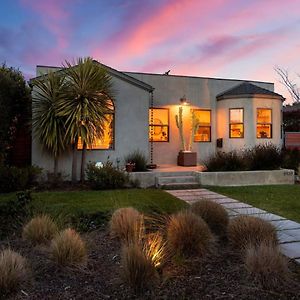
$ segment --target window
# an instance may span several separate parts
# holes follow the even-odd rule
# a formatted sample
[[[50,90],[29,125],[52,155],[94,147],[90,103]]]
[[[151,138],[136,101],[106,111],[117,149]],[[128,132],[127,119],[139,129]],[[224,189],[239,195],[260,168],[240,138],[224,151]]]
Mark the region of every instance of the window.
[[[169,110],[166,108],[150,108],[149,113],[149,141],[158,142],[168,142],[169,140]]]
[[[270,109],[258,108],[257,111],[257,116],[256,133],[256,137],[259,138],[272,138],[272,110]]]
[[[230,118],[229,125],[229,137],[232,138],[244,138],[244,110],[243,108],[239,108],[237,109],[230,109],[229,114],[229,120]]]
[[[194,142],[211,142],[211,111],[209,110],[203,110],[197,109],[193,111],[198,127],[196,132],[194,136]]]
[[[114,147],[114,106],[112,101],[110,101],[109,109],[109,113],[106,114],[106,120],[104,126],[104,131],[102,139],[96,138],[95,141],[91,147],[87,147],[87,149],[94,150],[104,150],[113,149]],[[78,142],[77,149],[81,150],[83,149],[83,145],[80,138],[79,138]]]

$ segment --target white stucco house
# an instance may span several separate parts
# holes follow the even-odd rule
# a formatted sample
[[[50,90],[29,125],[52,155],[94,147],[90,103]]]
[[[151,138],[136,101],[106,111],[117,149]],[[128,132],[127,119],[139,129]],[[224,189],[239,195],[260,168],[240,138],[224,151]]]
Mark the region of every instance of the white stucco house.
[[[123,159],[125,155],[137,149],[141,150],[149,158],[149,162],[159,165],[166,164],[177,165],[177,157],[181,145],[175,119],[181,105],[183,109],[184,134],[187,140],[191,130],[191,113],[193,112],[197,119],[198,124],[196,132],[192,139],[192,150],[197,153],[197,163],[201,164],[208,156],[218,150],[226,151],[253,146],[260,143],[272,142],[278,146],[282,146],[282,108],[283,96],[274,92],[274,83],[264,82],[174,75],[125,72],[121,72],[107,66],[103,65],[112,77],[114,90],[117,92],[114,101],[114,113],[110,116],[105,135],[102,141],[97,141],[93,148],[87,151],[87,161],[106,161],[108,156],[114,161]],[[32,143],[32,163],[50,171],[53,167],[53,160],[48,154],[43,152],[41,146],[34,137]],[[67,153],[59,159],[59,169],[66,174],[71,174],[71,153]],[[44,66],[37,66],[37,76],[60,68]],[[188,100],[189,105],[184,105],[179,101],[184,98]],[[80,145],[78,145],[78,160],[80,160]]]

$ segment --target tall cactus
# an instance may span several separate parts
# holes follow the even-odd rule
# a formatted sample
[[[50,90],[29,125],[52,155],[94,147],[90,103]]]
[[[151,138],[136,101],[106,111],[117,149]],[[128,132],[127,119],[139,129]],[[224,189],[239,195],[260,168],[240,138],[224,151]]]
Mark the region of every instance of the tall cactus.
[[[181,107],[179,107],[179,111],[178,115],[175,116],[177,128],[179,129],[179,133],[181,142],[181,147],[184,152],[186,149],[185,141],[183,131],[183,108]]]
[[[192,111],[191,116],[191,127],[189,141],[187,149],[188,151],[192,151],[192,145],[194,136],[199,126],[199,122],[198,118],[196,118],[194,111]]]

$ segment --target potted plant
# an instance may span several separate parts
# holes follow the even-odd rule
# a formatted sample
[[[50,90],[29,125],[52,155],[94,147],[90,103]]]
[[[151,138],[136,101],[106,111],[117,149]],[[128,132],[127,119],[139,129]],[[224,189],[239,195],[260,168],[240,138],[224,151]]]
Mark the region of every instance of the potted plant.
[[[179,129],[179,133],[181,142],[181,149],[179,153],[178,152],[177,163],[180,166],[196,166],[197,164],[197,153],[192,151],[192,146],[193,138],[198,127],[199,122],[198,121],[195,117],[195,115],[193,111],[191,114],[191,130],[188,144],[186,146],[186,144],[183,132],[183,108],[179,106],[179,112],[176,116],[175,115],[177,128]]]

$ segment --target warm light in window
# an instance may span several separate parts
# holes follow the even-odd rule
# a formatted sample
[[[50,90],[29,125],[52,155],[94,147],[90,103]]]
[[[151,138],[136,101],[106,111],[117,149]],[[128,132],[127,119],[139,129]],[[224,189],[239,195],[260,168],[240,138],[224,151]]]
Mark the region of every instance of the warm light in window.
[[[167,142],[169,138],[169,110],[165,108],[150,108],[149,113],[149,140],[155,142]],[[151,113],[153,114],[151,117]]]
[[[259,108],[258,110],[257,108],[257,117],[256,134],[257,138],[271,138],[272,136],[272,110],[270,109]]]
[[[244,136],[244,124],[243,109],[241,108],[237,108],[239,109],[230,109],[229,112],[229,121],[230,125],[229,134],[230,138],[243,138]]]
[[[198,126],[197,131],[194,136],[194,142],[210,142],[211,140],[211,111],[209,110],[193,110],[195,117],[198,122]]]

